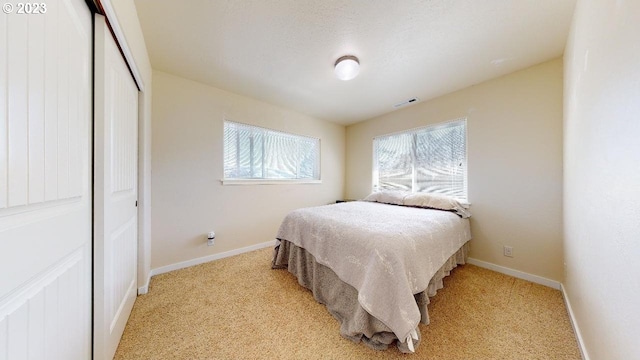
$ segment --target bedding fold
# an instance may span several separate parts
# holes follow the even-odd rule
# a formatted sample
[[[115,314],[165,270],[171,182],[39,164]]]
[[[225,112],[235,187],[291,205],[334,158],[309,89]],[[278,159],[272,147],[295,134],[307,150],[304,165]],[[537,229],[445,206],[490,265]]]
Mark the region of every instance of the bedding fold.
[[[314,257],[303,249],[285,240],[279,242],[275,249],[271,268],[278,269],[286,269],[297,278],[299,284],[311,291],[315,300],[326,306],[328,310],[340,323],[340,332],[342,336],[357,343],[361,341],[370,348],[377,350],[387,349],[397,338],[390,328],[363,309],[358,302],[358,294],[355,288],[341,280],[332,270],[316,261]],[[415,301],[421,315],[421,323],[426,324],[430,322],[427,306],[430,302],[429,298],[435,296],[436,292],[443,287],[443,278],[449,275],[456,266],[465,264],[469,246],[467,242],[439,268],[430,281],[427,289],[414,295]],[[397,342],[396,344],[401,352],[410,352],[406,342]],[[413,345],[417,348],[420,343],[420,331],[417,331],[418,341],[414,341]]]

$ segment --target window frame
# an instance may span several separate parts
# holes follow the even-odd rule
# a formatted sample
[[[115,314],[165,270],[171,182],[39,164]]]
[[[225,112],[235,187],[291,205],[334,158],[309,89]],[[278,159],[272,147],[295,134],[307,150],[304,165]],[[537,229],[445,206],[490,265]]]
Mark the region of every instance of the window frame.
[[[417,179],[416,175],[417,171],[415,164],[416,160],[416,148],[417,144],[415,136],[421,131],[429,129],[433,131],[439,129],[449,127],[454,123],[464,123],[464,150],[465,154],[464,163],[463,188],[466,198],[462,198],[456,197],[457,200],[463,203],[470,204],[468,188],[468,130],[466,117],[462,117],[455,119],[419,127],[398,131],[391,133],[383,134],[373,137],[372,142],[372,183],[371,188],[373,192],[377,192],[387,190],[380,188],[379,184],[380,174],[379,176],[378,156],[376,146],[376,139],[404,134],[413,134],[411,157],[412,164],[411,168],[412,176],[411,193],[417,193],[416,188]],[[430,192],[422,191],[428,193]]]
[[[322,184],[322,174],[321,170],[322,164],[321,153],[322,155],[321,138],[317,137],[302,135],[251,124],[236,121],[225,118],[223,121],[223,127],[222,131],[223,137],[222,166],[223,176],[220,181],[224,185],[272,185],[295,184]],[[317,174],[317,178],[245,178],[225,178],[225,159],[226,151],[224,138],[226,123],[232,123],[244,126],[263,130],[267,133],[275,133],[302,139],[317,141],[317,159],[314,165],[314,174]],[[262,165],[264,169],[264,157]]]

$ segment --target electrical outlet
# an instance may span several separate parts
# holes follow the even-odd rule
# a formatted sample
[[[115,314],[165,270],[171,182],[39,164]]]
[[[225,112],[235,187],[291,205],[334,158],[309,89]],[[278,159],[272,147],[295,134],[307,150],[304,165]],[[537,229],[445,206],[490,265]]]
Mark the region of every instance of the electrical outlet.
[[[207,246],[212,246],[214,245],[215,237],[215,232],[213,231],[209,231],[207,235]]]
[[[513,257],[513,248],[510,246],[506,246],[506,244],[503,248],[503,255],[507,257]]]

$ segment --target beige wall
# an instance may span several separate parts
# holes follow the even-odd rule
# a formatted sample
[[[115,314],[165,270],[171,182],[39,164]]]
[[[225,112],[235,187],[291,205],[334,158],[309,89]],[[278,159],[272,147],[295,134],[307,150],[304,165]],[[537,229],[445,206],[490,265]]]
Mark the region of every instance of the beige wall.
[[[283,218],[288,212],[297,208],[331,203],[342,197],[344,186],[345,127],[319,120],[291,111],[158,71],[153,71],[153,110],[152,183],[153,211],[152,228],[153,236],[152,267],[155,268],[273,240]],[[220,181],[223,177],[223,122],[225,118],[236,121],[321,139],[321,184],[255,185],[222,185]],[[216,231],[216,246],[206,246],[206,233],[211,230]]]
[[[151,142],[152,70],[139,20],[134,2],[130,0],[110,0],[117,19],[144,83],[144,89],[139,95],[139,154],[138,158],[139,168],[139,176],[138,199],[139,205],[138,220],[139,224],[138,239],[138,287],[147,289],[151,268]]]
[[[566,269],[565,290],[590,359],[640,359],[637,337],[640,332],[640,317],[638,310],[640,303],[640,133],[640,47],[638,37],[640,33],[640,1],[587,0],[578,2],[566,51],[564,146],[565,181],[564,190],[564,240]]]
[[[467,88],[451,94],[373,119],[347,127],[346,198],[363,198],[371,191],[372,157],[372,138],[375,136],[467,116],[468,154],[468,191],[473,215],[471,219],[473,240],[471,256],[477,259],[558,281],[562,280],[562,222],[561,201],[562,177],[562,61],[558,59]],[[507,258],[502,255],[503,244],[513,246],[514,258]]]

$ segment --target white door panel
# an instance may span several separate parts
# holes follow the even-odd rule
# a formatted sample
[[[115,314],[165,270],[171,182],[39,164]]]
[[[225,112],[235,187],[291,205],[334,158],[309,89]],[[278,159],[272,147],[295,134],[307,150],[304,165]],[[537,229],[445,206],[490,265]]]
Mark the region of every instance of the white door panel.
[[[137,295],[137,143],[138,91],[133,79],[101,15],[96,15],[95,28],[95,133],[94,194],[95,203],[94,232],[94,296],[95,300],[94,315],[94,358],[99,359],[112,359]]]
[[[90,195],[91,145],[91,13],[83,0],[46,0],[47,12],[41,15],[0,14],[0,275],[0,359],[88,359],[91,354],[91,200]]]

